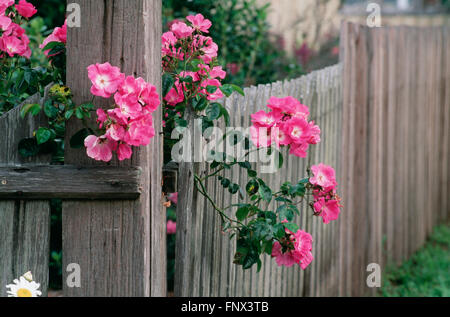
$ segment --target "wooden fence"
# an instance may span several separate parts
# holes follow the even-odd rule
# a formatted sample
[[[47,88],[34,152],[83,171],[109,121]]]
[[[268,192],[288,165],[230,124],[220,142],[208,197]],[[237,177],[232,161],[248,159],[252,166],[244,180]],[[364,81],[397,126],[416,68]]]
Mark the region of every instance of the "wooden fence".
[[[47,293],[48,277],[50,218],[49,198],[63,199],[63,269],[64,296],[162,296],[166,295],[165,216],[161,201],[162,137],[158,134],[153,138],[150,146],[134,151],[132,160],[122,163],[115,161],[108,164],[100,164],[88,158],[84,149],[76,150],[66,146],[65,165],[61,166],[50,165],[49,157],[39,157],[33,160],[23,160],[18,154],[18,141],[31,136],[34,129],[46,123],[42,118],[21,120],[18,107],[0,118],[0,241],[0,296],[6,296],[5,285],[30,270],[41,287],[44,297]],[[81,27],[68,28],[67,55],[67,83],[74,95],[74,100],[78,105],[92,100],[87,72],[87,65],[108,62],[119,67],[128,75],[139,76],[159,87],[161,79],[161,0],[114,1],[80,0],[69,2],[79,4],[81,9]],[[72,271],[65,270],[72,263],[80,265],[81,287],[71,287],[65,282]],[[81,128],[74,119],[67,124],[67,138]],[[104,107],[110,106],[107,101],[97,98],[95,103]],[[36,95],[29,101],[43,104],[45,100]],[[154,126],[156,131],[161,131],[161,119],[155,119]],[[161,110],[154,113],[155,118],[161,118]]]
[[[326,225],[316,218],[304,204],[302,216],[297,220],[301,228],[311,233],[314,239],[313,249],[314,261],[303,273],[300,268],[280,268],[266,255],[260,274],[254,269],[246,271],[232,263],[236,240],[229,241],[228,236],[219,234],[220,220],[206,200],[194,193],[191,197],[189,212],[182,208],[177,216],[177,252],[184,255],[176,258],[175,295],[184,296],[357,296],[374,294],[375,290],[366,286],[367,266],[371,263],[378,263],[383,271],[387,263],[399,263],[422,245],[434,225],[447,220],[450,214],[449,196],[450,78],[450,28],[422,28],[404,27],[370,28],[344,22],[341,37],[342,63],[294,80],[247,88],[245,97],[234,95],[224,102],[232,115],[231,126],[244,127],[251,125],[250,114],[265,108],[269,96],[294,96],[310,107],[311,116],[322,129],[322,143],[312,146],[307,159],[289,158],[286,167],[266,179],[275,188],[286,180],[294,181],[303,178],[307,166],[322,162],[336,167],[340,193],[344,207],[339,220]],[[233,197],[218,184],[211,180],[207,186],[214,199],[223,204],[237,203],[237,198]],[[246,176],[232,169],[227,176],[235,183],[246,184]]]
[[[187,208],[178,212],[175,294],[183,296],[284,296],[363,295],[373,293],[366,285],[366,268],[369,263],[379,263],[383,269],[390,260],[398,263],[422,245],[434,225],[449,218],[450,74],[450,33],[448,28],[387,28],[373,29],[344,23],[341,38],[342,63],[294,80],[247,88],[245,97],[235,95],[224,101],[232,116],[232,126],[249,127],[251,113],[261,110],[270,96],[294,96],[310,107],[312,117],[322,129],[322,143],[311,148],[307,159],[287,158],[283,171],[267,175],[267,183],[276,185],[285,180],[295,181],[304,176],[306,166],[322,162],[336,167],[345,210],[338,221],[325,225],[303,205],[304,213],[297,220],[301,227],[314,236],[313,252],[315,259],[305,271],[295,268],[279,268],[269,256],[264,259],[262,272],[245,271],[231,263],[235,242],[220,234],[220,221],[208,204],[195,193],[183,195],[191,200],[182,202]],[[0,118],[0,268],[0,296],[6,296],[5,285],[30,269],[46,295],[48,283],[49,236],[50,216],[49,198],[63,198],[63,282],[65,296],[162,296],[166,295],[165,215],[161,202],[162,139],[158,133],[149,147],[135,152],[132,161],[125,163],[113,162],[107,166],[95,164],[80,150],[67,149],[65,166],[52,166],[48,157],[24,160],[17,155],[17,143],[46,122],[40,117],[21,121],[18,107]],[[89,64],[108,61],[120,67],[125,73],[140,76],[159,86],[160,74],[161,0],[114,1],[78,0],[82,11],[82,27],[68,29],[68,82],[78,103],[90,99],[86,68]],[[70,262],[81,266],[81,288],[70,288],[65,282],[69,273],[65,269]],[[211,180],[206,186],[219,202],[238,202]],[[245,183],[245,176],[231,169],[228,176],[235,182]],[[161,131],[161,112],[156,112],[155,131]],[[67,126],[69,136],[79,128],[74,121]],[[35,96],[32,102],[43,103],[46,97]]]

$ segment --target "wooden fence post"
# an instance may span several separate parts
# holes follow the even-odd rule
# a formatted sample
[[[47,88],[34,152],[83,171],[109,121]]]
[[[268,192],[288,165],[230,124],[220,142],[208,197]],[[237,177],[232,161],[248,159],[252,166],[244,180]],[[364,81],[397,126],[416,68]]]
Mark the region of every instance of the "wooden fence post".
[[[119,163],[116,159],[107,165],[122,167],[138,167],[142,170],[141,178],[142,190],[139,200],[104,201],[65,201],[63,205],[63,283],[65,296],[166,296],[166,267],[165,214],[161,202],[162,140],[160,136],[161,126],[161,111],[157,110],[153,115],[156,134],[150,146],[136,149],[131,160]],[[81,28],[68,28],[67,59],[67,83],[74,93],[74,101],[78,104],[91,100],[90,88],[91,84],[87,76],[87,66],[91,64],[109,62],[128,75],[139,76],[150,82],[160,89],[161,67],[160,46],[161,26],[161,0],[110,1],[88,0],[70,1],[78,3],[81,9]],[[99,164],[88,158],[84,149],[76,150],[66,147],[66,164],[90,166]],[[81,288],[70,288],[65,281],[71,272],[66,272],[66,266],[71,263],[78,263],[81,269]],[[67,137],[73,135],[81,126],[76,122],[70,122],[67,128]],[[112,102],[96,97],[95,104],[104,107],[111,107]]]

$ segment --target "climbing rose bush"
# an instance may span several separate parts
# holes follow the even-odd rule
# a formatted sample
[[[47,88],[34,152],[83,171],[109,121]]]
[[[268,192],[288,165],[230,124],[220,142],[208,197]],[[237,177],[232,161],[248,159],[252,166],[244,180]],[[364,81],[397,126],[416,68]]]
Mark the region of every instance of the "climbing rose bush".
[[[132,155],[132,147],[146,146],[155,135],[152,114],[159,106],[160,102],[156,87],[148,83],[143,78],[135,78],[132,76],[125,76],[118,67],[113,66],[109,63],[91,65],[87,68],[88,72],[88,76],[92,84],[91,93],[96,96],[108,99],[113,97],[114,101],[113,108],[105,110],[101,109],[97,109],[97,120],[99,135],[91,135],[87,136],[84,142],[87,151],[87,155],[95,160],[109,162],[113,157],[113,153],[116,152],[118,160],[122,161],[126,159],[130,159]]]
[[[312,166],[308,171],[308,176],[295,183],[284,182],[279,190],[274,190],[267,185],[248,160],[248,155],[256,149],[250,147],[250,143],[259,151],[275,153],[282,158],[282,151],[286,148],[290,154],[305,159],[309,147],[320,142],[321,129],[310,117],[309,108],[293,97],[271,97],[267,102],[267,110],[261,110],[251,115],[252,124],[249,135],[243,138],[247,152],[243,158],[234,158],[225,162],[220,157],[226,157],[225,153],[216,153],[208,171],[203,171],[195,175],[195,189],[209,201],[222,220],[222,231],[236,237],[237,246],[233,262],[247,269],[257,263],[258,271],[262,264],[260,256],[265,253],[273,257],[279,266],[299,265],[301,269],[306,269],[313,259],[313,237],[295,224],[295,216],[300,214],[299,205],[307,195],[313,196],[314,202],[310,205],[313,211],[313,215],[322,217],[325,224],[337,219],[341,209],[340,200],[336,193],[337,184],[334,169],[323,164]],[[234,92],[244,94],[242,89],[234,85],[223,85],[222,80],[228,75],[217,62],[219,47],[208,34],[212,23],[201,14],[187,16],[185,20],[176,20],[170,24],[170,30],[162,35],[163,98],[164,120],[163,124],[166,138],[166,151],[170,153],[173,145],[170,135],[174,128],[180,131],[192,124],[193,116],[185,114],[194,112],[196,118],[201,119],[203,132],[206,128],[214,126],[216,121],[223,118],[227,127],[231,118],[228,112],[217,100],[230,96]],[[239,203],[222,207],[208,194],[206,183],[212,177],[233,195],[239,195]],[[236,184],[226,177],[225,171],[237,166],[245,171],[248,177],[248,184]],[[272,208],[275,203],[278,207],[274,212]],[[174,197],[167,196],[170,201]]]

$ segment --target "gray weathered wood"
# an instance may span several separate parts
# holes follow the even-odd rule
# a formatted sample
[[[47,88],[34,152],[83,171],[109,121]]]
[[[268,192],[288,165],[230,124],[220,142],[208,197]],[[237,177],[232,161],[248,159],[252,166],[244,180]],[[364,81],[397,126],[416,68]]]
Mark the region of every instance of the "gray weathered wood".
[[[124,199],[136,199],[140,196],[142,189],[140,182],[141,178],[141,169],[137,167],[120,168],[108,167],[87,167],[85,168],[65,165],[61,166],[46,166],[29,165],[25,166],[16,166],[0,167],[0,199],[79,199],[83,200],[96,199],[107,199],[111,200]]]
[[[48,201],[25,201],[8,199],[0,199],[0,297],[6,296],[6,290],[5,285],[13,283],[12,281],[28,271],[32,272],[35,281],[41,284],[42,297],[47,295],[48,281],[48,274],[50,234],[50,207]],[[32,137],[33,133],[38,127],[47,125],[43,115],[21,119],[20,114],[20,105],[0,117],[0,164],[14,165],[28,163],[49,164],[49,156],[42,156],[24,159],[18,154],[18,143],[24,138]],[[31,97],[25,103],[43,103],[46,97],[41,98],[39,94]]]

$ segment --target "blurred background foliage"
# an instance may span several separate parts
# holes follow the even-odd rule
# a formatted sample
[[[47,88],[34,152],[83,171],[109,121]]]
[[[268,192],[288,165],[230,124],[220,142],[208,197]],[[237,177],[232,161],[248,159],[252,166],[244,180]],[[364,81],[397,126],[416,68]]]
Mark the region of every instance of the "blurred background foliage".
[[[43,18],[45,24],[50,31],[59,26],[64,25],[66,6],[66,0],[28,0],[28,2],[32,3],[38,11],[34,18],[39,17]]]
[[[210,34],[219,47],[219,61],[221,65],[226,66],[227,74],[226,82],[242,86],[247,86],[268,83],[289,78],[294,78],[303,74],[302,67],[294,57],[290,57],[285,53],[282,39],[270,33],[270,26],[267,21],[269,5],[259,6],[255,0],[223,0],[219,1],[213,0],[163,0],[163,25],[165,32],[169,29],[171,21],[175,19],[184,19],[187,15],[200,13],[212,21],[213,25],[210,30]]]

